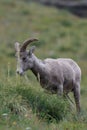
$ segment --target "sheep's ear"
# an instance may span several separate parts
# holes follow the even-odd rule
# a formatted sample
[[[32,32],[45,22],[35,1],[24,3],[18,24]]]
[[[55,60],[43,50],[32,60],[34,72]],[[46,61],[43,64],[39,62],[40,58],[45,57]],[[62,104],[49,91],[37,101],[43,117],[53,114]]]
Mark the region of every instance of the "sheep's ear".
[[[17,53],[20,49],[20,43],[16,42],[15,45],[15,50]]]
[[[33,55],[32,54],[35,50],[36,47],[34,46],[32,46],[29,51],[29,55]]]

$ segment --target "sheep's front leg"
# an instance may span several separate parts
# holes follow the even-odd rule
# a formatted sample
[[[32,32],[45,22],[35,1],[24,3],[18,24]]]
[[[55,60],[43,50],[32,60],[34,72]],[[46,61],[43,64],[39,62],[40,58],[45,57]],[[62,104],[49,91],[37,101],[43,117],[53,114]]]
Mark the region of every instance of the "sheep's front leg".
[[[58,84],[57,91],[58,96],[63,96],[63,85],[61,83],[59,86]]]

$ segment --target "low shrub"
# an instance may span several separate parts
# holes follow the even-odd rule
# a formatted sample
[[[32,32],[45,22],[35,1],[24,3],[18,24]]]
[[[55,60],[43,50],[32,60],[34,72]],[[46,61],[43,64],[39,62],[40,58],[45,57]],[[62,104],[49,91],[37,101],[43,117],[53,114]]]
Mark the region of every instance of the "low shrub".
[[[46,119],[49,121],[55,120],[58,121],[63,119],[67,113],[68,111],[68,107],[69,109],[67,101],[63,101],[65,100],[63,99],[59,97],[59,99],[56,95],[52,95],[42,92],[43,91],[38,91],[34,89],[29,87],[28,89],[20,88],[20,86],[18,90],[17,88],[18,93],[24,97],[25,98],[26,98],[30,106],[32,107],[34,113],[35,111],[39,117]]]

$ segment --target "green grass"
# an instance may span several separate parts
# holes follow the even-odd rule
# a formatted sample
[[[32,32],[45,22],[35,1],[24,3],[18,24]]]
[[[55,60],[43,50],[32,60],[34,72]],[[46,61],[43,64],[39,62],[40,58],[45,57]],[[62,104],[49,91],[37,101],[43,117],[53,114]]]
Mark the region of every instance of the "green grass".
[[[86,102],[87,98],[87,87],[86,89],[87,81],[87,57],[87,19],[81,19],[77,17],[72,15],[64,10],[61,11],[51,7],[46,7],[36,3],[28,2],[21,0],[17,1],[17,0],[13,1],[9,0],[0,0],[0,129],[7,130],[7,129],[12,130],[23,130],[28,128],[28,127],[34,130],[87,130],[87,106]],[[16,69],[16,65],[14,45],[15,42],[18,41],[21,43],[29,37],[34,37],[39,39],[39,41],[36,45],[36,50],[35,54],[40,58],[43,59],[47,57],[57,58],[58,57],[67,57],[72,58],[78,63],[82,70],[81,94],[81,103],[82,111],[80,115],[76,115],[75,110],[67,113],[62,113],[64,114],[60,122],[56,122],[55,119],[58,118],[57,113],[59,116],[58,111],[61,115],[61,109],[58,109],[60,103],[57,99],[56,95],[52,95],[46,94],[39,84],[36,80],[34,76],[31,72],[27,72],[28,78],[28,82],[27,80],[16,75],[15,71]],[[46,118],[50,116],[49,111],[53,120],[48,124]],[[63,112],[65,112],[67,108],[63,107]],[[37,98],[40,98],[40,101],[37,101]],[[45,102],[46,98],[48,99],[48,102]],[[53,106],[56,110],[54,112]],[[72,99],[72,95],[70,94],[70,95]],[[39,110],[43,110],[43,112]],[[67,105],[62,104],[65,106]],[[55,100],[55,105],[54,103]]]
[[[67,103],[67,106],[62,98],[58,99],[55,94],[54,96],[45,93],[42,88],[37,84],[39,83],[33,83],[33,81],[26,81],[26,79],[14,76],[12,77],[4,77],[3,82],[0,82],[1,85],[0,86],[1,91],[0,92],[0,105],[1,103],[2,107],[0,107],[0,129],[12,129],[10,130],[21,129],[19,130],[25,129],[28,127],[34,130],[41,130],[39,129],[46,130],[52,130],[57,128],[58,129],[65,130],[68,128],[72,129],[71,130],[76,129],[80,130],[82,129],[86,129],[87,125],[87,114],[85,110],[80,113],[80,115],[75,114],[75,112],[69,110],[68,105]],[[5,83],[6,81],[6,85]],[[34,122],[34,126],[33,124]]]

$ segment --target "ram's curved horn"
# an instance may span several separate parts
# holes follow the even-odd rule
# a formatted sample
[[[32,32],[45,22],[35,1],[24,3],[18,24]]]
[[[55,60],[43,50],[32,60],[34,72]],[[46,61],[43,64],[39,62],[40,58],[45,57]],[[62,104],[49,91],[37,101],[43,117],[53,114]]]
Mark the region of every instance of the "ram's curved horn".
[[[32,38],[33,39],[28,39],[24,41],[22,47],[20,49],[21,52],[24,52],[25,51],[27,47],[31,42],[38,41],[38,39]]]

